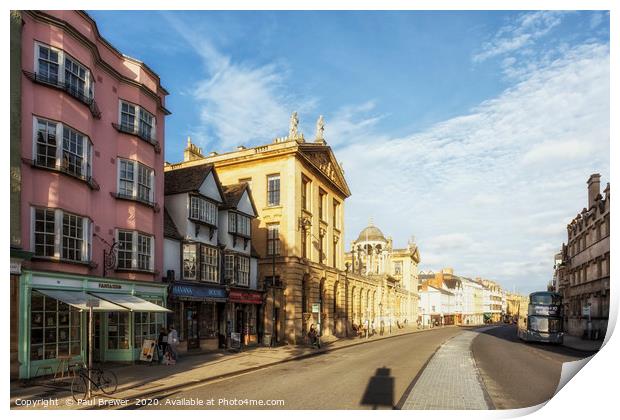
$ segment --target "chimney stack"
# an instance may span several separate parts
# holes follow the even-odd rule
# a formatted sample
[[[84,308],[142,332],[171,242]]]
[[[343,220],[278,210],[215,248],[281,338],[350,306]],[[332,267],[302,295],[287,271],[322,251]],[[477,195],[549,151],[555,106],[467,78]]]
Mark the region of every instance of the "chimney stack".
[[[591,175],[587,182],[588,186],[588,210],[595,204],[595,199],[600,193],[600,179],[601,175],[597,173]]]

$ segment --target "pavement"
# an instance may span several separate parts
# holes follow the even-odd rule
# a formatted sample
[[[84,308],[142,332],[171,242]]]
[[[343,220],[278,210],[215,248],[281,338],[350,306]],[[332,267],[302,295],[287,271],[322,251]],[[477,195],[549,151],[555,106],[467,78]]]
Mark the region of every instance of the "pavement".
[[[137,364],[111,367],[118,379],[119,385],[116,393],[110,399],[98,394],[95,405],[79,405],[74,402],[70,394],[70,381],[56,382],[50,380],[31,383],[20,383],[16,382],[11,384],[11,409],[24,409],[33,407],[24,404],[37,404],[35,408],[58,409],[70,409],[101,408],[119,401],[141,398],[158,393],[171,392],[193,384],[199,384],[261,369],[287,362],[315,356],[337,350],[408,334],[422,334],[426,331],[432,331],[440,329],[458,329],[458,327],[450,326],[423,330],[419,330],[415,327],[408,327],[398,330],[393,330],[391,335],[376,336],[368,338],[346,338],[324,341],[321,349],[300,345],[295,346],[291,345],[272,348],[260,347],[249,349],[239,353],[219,352],[181,357],[176,365]]]
[[[584,351],[593,352],[597,351],[601,348],[603,344],[603,340],[585,340],[580,337],[565,335],[563,339],[563,346],[577,350]]]
[[[487,395],[470,349],[472,341],[477,337],[478,333],[471,331],[464,331],[447,342],[437,351],[419,377],[401,409],[424,410],[449,409],[468,410],[485,410],[493,408]]]

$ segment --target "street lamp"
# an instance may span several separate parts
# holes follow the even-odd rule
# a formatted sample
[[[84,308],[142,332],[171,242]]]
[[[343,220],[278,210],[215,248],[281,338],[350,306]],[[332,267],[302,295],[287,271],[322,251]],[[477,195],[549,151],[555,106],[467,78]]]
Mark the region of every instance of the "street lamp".
[[[276,292],[275,288],[276,284],[275,275],[275,270],[276,254],[275,243],[274,241],[272,252],[272,277],[271,281],[272,293],[272,325],[271,346],[275,347],[277,340],[275,333],[276,311]]]
[[[348,336],[349,316],[348,305],[348,273],[350,265],[350,263],[349,262],[345,262],[345,331],[347,338]]]

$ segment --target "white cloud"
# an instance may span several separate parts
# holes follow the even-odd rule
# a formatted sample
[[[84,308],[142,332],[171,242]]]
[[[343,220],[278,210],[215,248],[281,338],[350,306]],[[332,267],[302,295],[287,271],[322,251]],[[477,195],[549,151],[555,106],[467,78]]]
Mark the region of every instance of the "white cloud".
[[[508,53],[531,45],[538,39],[544,36],[561,23],[563,12],[549,11],[538,11],[523,14],[517,18],[515,23],[501,28],[492,39],[484,44],[481,51],[475,54],[473,57],[474,62],[482,62],[492,57]]]
[[[365,225],[370,215],[386,235],[393,235],[396,247],[414,233],[417,238],[424,270],[452,266],[459,274],[493,278],[508,286],[513,284],[524,292],[545,287],[552,275],[553,255],[566,239],[566,225],[587,202],[586,181],[590,173],[599,172],[609,179],[609,46],[600,44],[588,44],[565,49],[560,57],[535,67],[517,83],[497,97],[482,103],[467,114],[441,122],[424,131],[399,138],[375,138],[372,126],[358,137],[368,139],[361,144],[349,141],[335,152],[344,163],[347,178],[353,194],[347,201],[347,236],[354,237]]]
[[[238,145],[252,145],[278,136],[287,134],[290,114],[294,111],[302,114],[314,108],[315,98],[298,98],[290,94],[286,85],[288,70],[285,63],[273,63],[265,65],[259,65],[252,63],[236,63],[232,58],[221,53],[209,39],[207,30],[201,30],[178,20],[174,15],[164,14],[171,25],[199,55],[203,60],[205,74],[203,79],[189,91],[200,110],[200,120],[194,129],[195,142],[204,147],[210,144],[217,147],[218,151],[226,151]]]

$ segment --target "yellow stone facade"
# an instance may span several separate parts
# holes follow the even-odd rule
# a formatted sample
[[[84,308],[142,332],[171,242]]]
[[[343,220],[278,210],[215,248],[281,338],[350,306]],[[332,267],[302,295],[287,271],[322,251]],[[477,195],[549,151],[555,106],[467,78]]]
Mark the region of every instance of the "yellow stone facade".
[[[351,194],[340,165],[322,136],[322,118],[317,124],[317,139],[308,142],[296,129],[297,123],[295,113],[291,118],[291,128],[287,137],[277,138],[269,144],[250,148],[240,146],[234,151],[220,154],[213,152],[206,156],[188,140],[183,162],[166,165],[165,170],[206,163],[213,164],[223,186],[248,181],[258,213],[252,225],[252,243],[260,257],[258,269],[258,285],[266,290],[266,297],[262,312],[263,326],[266,343],[273,332],[277,343],[302,344],[307,342],[307,333],[311,324],[317,325],[324,336],[345,336],[351,333],[355,313],[371,307],[378,314],[381,308],[393,314],[402,313],[394,307],[402,302],[402,297],[398,292],[398,287],[392,287],[380,307],[381,295],[387,289],[381,280],[348,272],[345,263],[344,237],[345,201]],[[275,257],[268,251],[275,248],[273,239],[273,226],[278,226],[279,251]],[[279,178],[279,201],[274,203],[274,178]],[[271,280],[275,273],[275,288]]]

